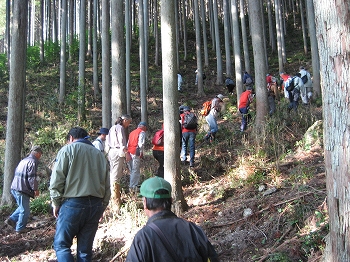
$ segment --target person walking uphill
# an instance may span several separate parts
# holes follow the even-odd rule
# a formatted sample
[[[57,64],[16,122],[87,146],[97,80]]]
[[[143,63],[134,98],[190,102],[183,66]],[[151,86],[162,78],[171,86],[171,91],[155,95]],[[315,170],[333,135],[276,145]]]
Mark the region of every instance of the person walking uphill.
[[[183,109],[183,113],[180,116],[181,119],[182,137],[181,162],[186,163],[187,158],[188,144],[189,144],[190,163],[190,167],[194,167],[195,149],[195,141],[197,130],[197,118],[195,114],[191,112],[189,107],[185,106]]]
[[[97,135],[99,135],[92,144],[99,150],[102,152],[104,152],[105,148],[105,144],[106,136],[108,135],[109,131],[109,129],[107,128],[101,128]]]
[[[220,112],[221,112],[223,100],[224,96],[222,94],[218,94],[211,102],[211,109],[209,113],[205,118],[209,126],[209,130],[205,137],[205,140],[211,142],[213,142],[215,138],[215,136],[218,130],[217,120],[216,120]]]
[[[129,136],[128,147],[128,151],[131,155],[131,159],[128,163],[129,168],[130,172],[130,181],[129,186],[130,192],[136,192],[138,189],[138,185],[140,178],[140,168],[141,158],[143,158],[143,150],[145,142],[145,138],[147,129],[147,125],[146,122],[140,122],[137,128],[131,132]]]
[[[52,172],[49,189],[53,210],[53,214],[57,219],[55,236],[53,245],[59,262],[73,262],[74,260],[71,249],[73,238],[77,237],[77,261],[92,261],[92,251],[93,241],[98,227],[99,221],[103,213],[109,202],[110,196],[110,181],[107,161],[103,153],[97,150],[86,138],[88,135],[84,129],[79,127],[74,127],[69,132],[69,143],[62,147],[57,154],[55,165]]]
[[[201,228],[193,223],[178,217],[171,211],[172,200],[171,196],[172,190],[170,183],[159,177],[152,177],[143,182],[140,189],[140,194],[143,198],[143,205],[144,211],[148,219],[147,223],[135,236],[126,259],[127,262],[156,262],[160,261],[173,262],[192,261],[215,262],[219,261],[216,251]]]
[[[240,97],[239,104],[239,110],[242,115],[242,120],[240,130],[242,133],[245,129],[246,130],[248,122],[248,115],[250,103],[251,103],[254,97],[254,96],[252,93],[252,87],[250,86],[248,86],[246,91],[243,92]]]
[[[42,155],[42,149],[38,146],[33,146],[30,153],[26,158],[22,159],[18,165],[15,170],[14,178],[11,185],[11,192],[15,199],[18,206],[17,208],[5,222],[7,224],[15,229],[16,233],[24,233],[28,232],[31,228],[26,227],[29,218],[30,212],[30,198],[35,198],[33,197],[39,196],[37,176],[37,169],[40,159]]]
[[[111,198],[112,206],[119,210],[121,203],[120,184],[120,180],[123,175],[123,167],[127,150],[127,139],[126,135],[125,130],[130,124],[132,120],[129,115],[123,115],[116,120],[115,125],[110,128],[108,136],[106,138],[106,142],[109,148],[108,158],[110,165],[111,192],[112,194]]]

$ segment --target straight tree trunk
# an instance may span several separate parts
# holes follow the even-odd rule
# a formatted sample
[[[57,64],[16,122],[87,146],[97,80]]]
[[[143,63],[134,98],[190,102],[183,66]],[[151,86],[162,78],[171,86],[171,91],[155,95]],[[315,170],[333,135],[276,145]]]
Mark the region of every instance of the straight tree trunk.
[[[215,44],[217,68],[217,77],[216,84],[218,85],[222,85],[223,83],[223,78],[222,61],[221,52],[220,37],[218,15],[218,9],[217,0],[213,0],[213,11],[214,15],[215,39]]]
[[[131,83],[130,72],[131,64],[130,60],[131,56],[131,39],[132,41],[131,34],[132,29],[131,26],[131,4],[130,0],[126,0],[125,3],[125,31],[126,37],[125,35],[126,57],[126,100],[127,114],[131,115]]]
[[[256,105],[256,113],[255,128],[258,133],[262,132],[264,128],[265,124],[265,118],[268,113],[268,108],[266,86],[266,78],[265,78],[267,70],[266,65],[266,58],[264,44],[265,39],[263,39],[263,30],[261,20],[263,15],[259,1],[252,0],[248,0],[249,8],[249,13],[251,24],[251,30],[253,50],[254,57],[255,79]]]
[[[121,115],[126,113],[126,102],[125,79],[125,50],[124,27],[124,21],[125,17],[123,13],[123,0],[112,0],[111,3],[111,28],[114,30],[111,30],[111,35],[112,39],[111,43],[112,61],[112,118],[115,119]]]
[[[179,146],[180,136],[178,118],[178,103],[177,80],[177,74],[175,66],[176,62],[175,20],[174,7],[175,1],[171,0],[162,0],[161,9],[161,26],[162,62],[163,84],[163,100],[164,122],[164,153],[164,168],[165,174],[164,178],[171,183],[173,191],[172,194],[175,212],[178,216],[186,209],[187,205],[184,198],[182,190],[181,175],[180,169]]]
[[[241,28],[243,45],[244,61],[245,67],[244,71],[251,73],[250,62],[248,46],[247,31],[245,16],[244,9],[244,0],[240,0],[240,12]]]
[[[93,8],[92,27],[91,29],[92,33],[92,45],[93,53],[92,51],[93,65],[93,79],[94,97],[95,101],[100,92],[99,91],[99,81],[98,74],[99,70],[98,67],[98,48],[97,43],[98,45],[97,36],[97,28],[98,8],[98,0],[93,0]]]
[[[316,31],[320,56],[320,70],[322,81],[324,129],[324,143],[328,209],[329,221],[329,230],[324,257],[324,261],[331,262],[337,262],[350,261],[350,232],[349,228],[350,222],[350,203],[349,199],[350,183],[350,148],[349,144],[350,138],[350,128],[349,130],[350,117],[349,113],[350,109],[350,91],[349,78],[350,70],[349,66],[350,62],[350,27],[349,18],[350,16],[349,1],[323,0],[314,0]]]
[[[79,26],[79,68],[78,91],[78,124],[80,124],[83,120],[84,122],[86,117],[85,114],[85,96],[86,92],[85,87],[85,49],[86,51],[85,42],[85,33],[86,25],[85,21],[86,17],[86,4],[85,0],[80,0]]]
[[[141,111],[141,121],[143,121],[147,122],[147,104],[146,95],[147,85],[146,83],[147,79],[146,75],[147,71],[146,66],[147,68],[147,61],[145,56],[146,50],[145,27],[147,26],[143,23],[145,23],[144,14],[144,6],[143,1],[148,1],[146,0],[139,0],[139,39],[140,47],[139,45],[140,67],[140,89]]]
[[[200,9],[202,20],[202,29],[203,39],[204,57],[204,67],[208,67],[209,65],[208,45],[207,41],[206,24],[206,10],[204,0],[200,0]]]
[[[307,54],[307,42],[306,31],[304,15],[303,4],[303,0],[299,0],[300,13],[301,19],[302,28],[303,42],[304,50],[304,54]]]
[[[223,0],[224,20],[224,32],[225,38],[224,36],[225,42],[225,48],[226,68],[226,76],[231,78],[232,76],[232,70],[231,55],[230,36],[230,25],[228,0]]]
[[[231,3],[231,11],[233,35],[232,34],[233,40],[235,64],[236,89],[237,101],[237,107],[239,100],[240,96],[243,91],[243,80],[241,58],[240,39],[239,22],[238,15],[237,0],[232,0]]]
[[[65,99],[66,87],[66,40],[67,10],[67,2],[66,0],[62,0],[61,19],[61,24],[62,22],[61,29],[61,38],[60,59],[60,84],[59,99],[59,103],[62,105]]]
[[[203,70],[201,54],[201,41],[200,30],[199,11],[198,2],[194,0],[194,13],[195,25],[196,31],[195,29],[196,37],[196,49],[197,67],[197,71],[196,75],[197,79],[197,95],[200,97],[204,95],[203,78]]]
[[[8,108],[7,117],[5,156],[4,177],[3,192],[1,205],[12,205],[13,203],[12,196],[10,191],[12,180],[14,176],[15,169],[21,158],[21,151],[23,147],[24,127],[24,112],[25,104],[26,82],[26,60],[27,40],[28,6],[28,1],[24,0],[14,1],[12,22],[11,29],[11,55],[9,83]]]
[[[308,0],[306,1],[307,5],[307,9],[308,25],[310,40],[311,51],[312,63],[313,86],[313,96],[316,98],[320,96],[321,95],[320,76],[320,68],[319,49],[318,51],[316,32],[315,17],[313,1],[312,0]]]
[[[110,29],[110,9],[109,0],[101,0],[101,12],[103,15],[101,16],[102,22],[101,21],[102,26],[101,39],[102,65],[102,126],[107,127],[111,127],[118,116],[114,116],[112,119],[111,102],[111,68],[110,70],[111,64],[111,49],[109,29]]]

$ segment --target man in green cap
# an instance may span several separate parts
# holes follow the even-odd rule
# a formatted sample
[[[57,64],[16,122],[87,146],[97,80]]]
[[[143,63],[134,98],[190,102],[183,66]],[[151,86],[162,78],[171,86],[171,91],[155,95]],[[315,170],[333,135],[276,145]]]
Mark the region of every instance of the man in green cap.
[[[172,189],[170,183],[158,176],[147,179],[143,182],[140,189],[140,194],[143,198],[143,204],[145,213],[149,219],[146,225],[136,234],[126,259],[127,262],[148,261],[148,262],[155,261],[179,262],[184,261],[219,261],[217,254],[204,232],[200,227],[191,222],[185,220],[176,216],[171,210],[172,201],[171,194]]]

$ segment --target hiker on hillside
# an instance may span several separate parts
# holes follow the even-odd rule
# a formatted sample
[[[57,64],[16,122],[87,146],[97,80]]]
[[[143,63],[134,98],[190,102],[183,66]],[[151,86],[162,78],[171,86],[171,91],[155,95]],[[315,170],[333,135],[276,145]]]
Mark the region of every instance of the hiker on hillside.
[[[77,261],[91,261],[93,243],[100,219],[109,202],[110,196],[110,181],[107,161],[104,155],[93,146],[91,142],[86,139],[88,133],[83,128],[75,127],[69,131],[70,143],[62,147],[57,154],[55,165],[53,169],[50,181],[50,195],[52,203],[54,217],[57,218],[56,223],[56,231],[53,245],[56,252],[57,261],[75,261],[71,252],[71,248],[74,238],[76,238],[76,251]]]
[[[205,138],[205,140],[209,142],[213,142],[215,140],[215,136],[218,130],[217,118],[219,114],[221,111],[223,104],[223,100],[224,96],[222,94],[218,94],[211,102],[211,109],[209,113],[205,118],[209,126],[209,130],[206,135]]]
[[[254,96],[252,87],[250,86],[248,86],[246,91],[243,92],[240,97],[239,104],[239,111],[242,115],[242,120],[240,128],[240,131],[243,132],[246,130],[248,123],[248,116],[250,105],[253,100]]]
[[[34,198],[40,195],[39,194],[37,175],[37,168],[41,157],[43,153],[41,147],[37,146],[33,146],[31,150],[29,155],[20,161],[16,168],[14,173],[14,177],[11,186],[11,193],[15,199],[18,206],[16,210],[5,221],[5,223],[15,229],[17,234],[25,233],[31,230],[27,225],[30,214],[30,198]]]
[[[101,128],[99,132],[98,131],[98,136],[92,144],[99,150],[102,152],[104,152],[105,146],[105,142],[107,134],[108,136],[109,130],[108,128]]]
[[[140,168],[141,158],[143,158],[143,151],[144,147],[147,128],[147,126],[146,122],[141,122],[137,125],[139,126],[129,134],[128,147],[128,152],[131,156],[131,160],[129,162],[128,160],[128,165],[130,172],[130,176],[129,191],[132,192],[137,192],[138,190],[138,186],[140,178]]]
[[[111,202],[112,206],[119,210],[121,204],[120,181],[123,175],[123,168],[126,156],[127,151],[127,139],[125,129],[131,124],[132,118],[128,115],[123,115],[116,120],[115,125],[110,128],[108,136],[106,138],[106,142],[109,148],[108,158],[110,165],[110,176],[111,194]]]
[[[143,182],[140,189],[140,195],[142,196],[144,212],[148,218],[147,224],[137,232],[130,247],[126,260],[126,262],[138,262],[145,261],[149,262],[168,261],[206,261],[215,262],[219,261],[218,256],[214,248],[201,228],[195,224],[184,219],[178,217],[171,211],[172,201],[172,189],[170,183],[159,177],[152,177]]]
[[[198,70],[197,68],[195,72],[196,76],[195,81],[195,85],[197,85],[198,81]],[[202,80],[204,81],[206,78],[206,76],[204,72],[202,74]]]
[[[305,95],[303,96],[302,97],[303,104],[308,104],[309,101],[311,101],[313,93],[313,85],[310,73],[302,66],[299,69],[300,78],[301,78],[304,84],[305,90]]]
[[[245,70],[243,77],[243,83],[246,88],[247,91],[247,87],[249,87],[253,88],[253,77],[246,71]]]
[[[284,87],[285,86],[285,82],[290,78],[291,78],[291,76],[285,72],[281,72],[280,74],[281,84],[280,82],[281,89],[284,93],[285,97],[288,98],[288,91],[286,95],[286,91]]]
[[[190,108],[187,106],[183,108],[183,112],[180,116],[181,120],[182,136],[182,140],[181,159],[182,163],[186,164],[187,156],[188,146],[189,144],[190,163],[190,167],[194,167],[195,149],[195,141],[197,130],[197,117],[196,117],[193,112],[192,114]]]
[[[278,93],[276,79],[275,77],[269,74],[266,75],[267,89],[268,98],[269,112],[270,117],[276,110],[276,106],[275,102],[276,96],[278,96]],[[278,97],[276,98],[278,99]]]
[[[162,129],[158,130],[157,131],[154,136],[152,140],[153,147],[152,148],[152,153],[154,158],[158,161],[159,165],[156,175],[160,177],[164,178],[164,124],[162,124]]]
[[[225,83],[228,93],[231,94],[233,93],[235,86],[235,82],[229,77],[227,77],[225,81]]]
[[[300,95],[305,95],[305,87],[299,73],[298,72],[295,76],[291,76],[285,83],[285,92],[287,92],[290,103],[288,107],[289,110],[294,109],[294,111],[296,111],[298,106],[298,101],[300,97]]]

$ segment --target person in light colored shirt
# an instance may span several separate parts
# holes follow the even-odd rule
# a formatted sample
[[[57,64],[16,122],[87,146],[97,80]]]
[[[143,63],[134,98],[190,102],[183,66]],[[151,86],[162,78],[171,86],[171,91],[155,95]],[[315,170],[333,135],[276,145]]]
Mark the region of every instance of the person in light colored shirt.
[[[105,128],[101,128],[99,132],[98,131],[98,136],[92,144],[99,150],[102,152],[104,152],[105,148],[105,144],[106,136],[108,135],[109,131],[109,129]]]

